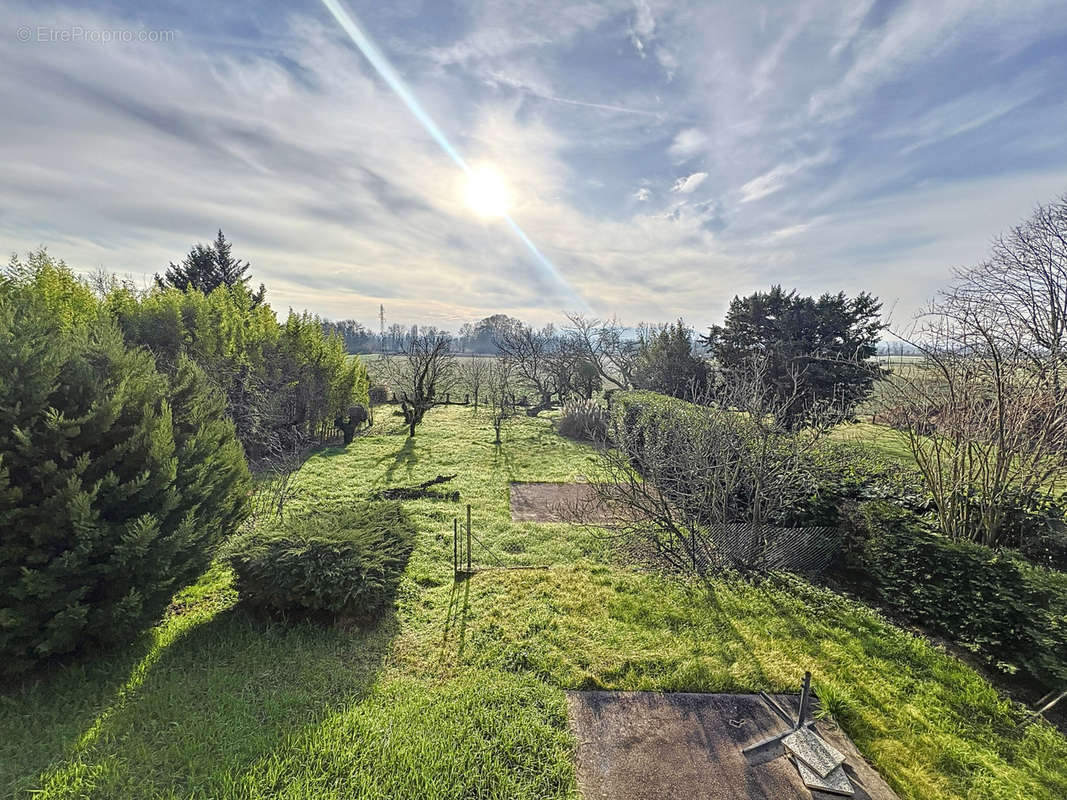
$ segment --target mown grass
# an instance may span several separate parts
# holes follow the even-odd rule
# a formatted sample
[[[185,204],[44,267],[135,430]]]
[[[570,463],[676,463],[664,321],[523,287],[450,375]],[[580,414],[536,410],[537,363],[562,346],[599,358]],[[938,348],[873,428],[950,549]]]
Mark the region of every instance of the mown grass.
[[[863,422],[840,424],[829,434],[832,440],[841,441],[867,448],[873,453],[888,460],[897,462],[914,469],[915,461],[904,437],[898,432],[885,425]]]
[[[295,508],[360,502],[376,490],[454,473],[461,501],[420,500],[405,504],[420,530],[395,609],[370,631],[333,628],[255,617],[236,605],[228,573],[218,567],[177,598],[169,617],[139,645],[123,653],[99,654],[0,693],[0,784],[10,796],[171,798],[333,797],[404,798],[422,797],[575,798],[572,738],[566,727],[564,688],[718,691],[788,690],[810,668],[824,704],[904,798],[1061,798],[1067,795],[1067,741],[1046,724],[1015,729],[1021,713],[965,665],[856,603],[796,581],[754,586],[730,580],[704,584],[644,573],[613,563],[609,542],[575,525],[510,523],[507,484],[513,480],[571,480],[595,469],[594,452],[555,435],[548,420],[519,418],[507,424],[504,446],[495,448],[488,415],[456,407],[432,411],[412,442],[384,412],[376,429],[347,447],[318,452],[303,466]],[[480,564],[545,567],[531,570],[487,569],[456,585],[451,577],[452,521],[471,502]]]

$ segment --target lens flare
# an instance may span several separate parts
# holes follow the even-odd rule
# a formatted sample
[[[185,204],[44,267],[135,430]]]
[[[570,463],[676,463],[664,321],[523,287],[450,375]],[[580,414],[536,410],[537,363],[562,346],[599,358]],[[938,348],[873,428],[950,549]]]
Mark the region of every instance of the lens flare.
[[[374,44],[339,0],[322,0],[324,5],[351,40],[382,78],[458,167],[473,178],[476,171],[470,167],[423,108],[385,56]],[[532,241],[508,213],[506,192],[503,188],[503,181],[498,181],[502,191],[494,190],[483,196],[485,203],[471,204],[477,213],[479,207],[494,210],[489,216],[502,217],[517,236],[525,245],[546,274],[583,310],[587,310],[588,306],[563,277],[549,259],[539,251]]]

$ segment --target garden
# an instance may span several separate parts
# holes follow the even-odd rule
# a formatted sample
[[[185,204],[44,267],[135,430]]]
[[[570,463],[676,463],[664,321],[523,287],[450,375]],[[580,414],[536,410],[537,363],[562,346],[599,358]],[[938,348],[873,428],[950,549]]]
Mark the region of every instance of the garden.
[[[496,356],[457,358],[453,338],[435,329],[413,332],[375,360],[353,356],[329,324],[303,313],[276,317],[220,234],[145,291],[105,277],[89,283],[42,251],[12,261],[0,281],[0,575],[0,791],[13,798],[577,797],[576,740],[568,724],[565,691],[599,689],[662,692],[788,692],[810,670],[820,716],[839,726],[901,798],[1059,798],[1067,795],[1067,741],[1051,709],[1067,675],[1067,597],[1062,496],[1064,412],[1057,383],[1001,339],[967,351],[977,319],[967,293],[949,294],[917,346],[925,349],[920,367],[887,372],[874,358],[879,306],[869,295],[804,298],[776,287],[735,301],[699,352],[682,320],[626,336],[618,324],[573,315],[563,332],[497,316],[486,320]],[[516,515],[514,494],[537,484],[564,484],[575,508]]]

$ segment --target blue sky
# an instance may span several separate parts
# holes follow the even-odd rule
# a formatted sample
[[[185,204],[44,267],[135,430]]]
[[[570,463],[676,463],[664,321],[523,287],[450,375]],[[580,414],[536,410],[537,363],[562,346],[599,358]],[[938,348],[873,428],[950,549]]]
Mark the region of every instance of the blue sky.
[[[580,306],[630,322],[683,317],[698,328],[719,320],[730,298],[777,282],[806,292],[871,290],[902,323],[947,280],[953,268],[981,260],[991,238],[1067,188],[1067,7],[1062,0],[722,3],[395,0],[346,4],[464,159],[496,170],[507,186],[512,216],[571,289],[554,280],[503,220],[476,217],[464,199],[464,176],[353,45],[321,2],[183,2],[63,4],[8,2],[0,41],[0,245],[17,252],[42,245],[80,270],[107,269],[143,281],[221,227],[268,287],[272,304],[373,323],[382,302],[390,322],[432,322],[450,327],[499,311],[544,323]],[[172,31],[167,41],[100,41],[113,31]]]

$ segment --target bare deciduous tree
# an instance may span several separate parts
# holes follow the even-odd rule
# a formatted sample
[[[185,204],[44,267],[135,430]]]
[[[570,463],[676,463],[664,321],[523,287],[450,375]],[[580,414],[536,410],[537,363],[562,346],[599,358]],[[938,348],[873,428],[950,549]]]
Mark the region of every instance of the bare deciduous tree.
[[[498,445],[502,444],[501,433],[504,421],[514,412],[514,394],[512,372],[513,364],[502,358],[493,358],[489,364],[486,377],[486,384],[488,401],[494,412],[493,422],[495,434],[494,444]]]
[[[475,356],[469,358],[459,362],[459,372],[461,378],[472,398],[475,412],[478,411],[480,395],[486,384],[490,367],[489,360]]]
[[[996,321],[989,331],[1001,345],[1018,345],[1029,362],[1029,369],[1052,389],[1056,397],[1062,399],[1067,391],[1067,193],[1049,204],[1038,207],[1031,218],[994,239],[990,258],[976,267],[958,272],[954,293],[987,306],[990,314]]]
[[[633,377],[638,361],[639,341],[626,336],[625,327],[615,318],[604,320],[587,317],[581,314],[569,314],[567,331],[579,352],[592,364],[604,382],[620,389],[630,389],[633,385]]]
[[[938,296],[903,339],[925,356],[923,367],[895,372],[888,381],[892,391],[885,393],[890,422],[905,440],[934,499],[942,532],[956,539],[972,539],[988,545],[1004,544],[1002,531],[1014,496],[1050,497],[1067,467],[1067,195],[1037,209],[1029,219],[994,240],[990,258],[974,267],[957,271],[953,285]]]
[[[1013,317],[993,295],[978,291],[979,284],[965,279],[939,296],[919,319],[916,329],[903,338],[923,354],[925,363],[913,369],[896,371],[887,379],[888,389],[883,394],[887,419],[907,445],[934,500],[942,533],[953,538],[975,540],[990,546],[998,545],[1011,494],[1051,493],[1067,465],[1067,405],[1048,369],[1048,362],[1037,359],[1026,341],[1016,336]]]
[[[454,358],[451,349],[451,338],[446,334],[435,332],[413,337],[402,343],[400,354],[382,359],[382,369],[400,401],[405,422],[409,427],[409,435],[413,437],[426,412],[438,404],[438,398],[450,391],[455,382],[456,375]]]
[[[560,342],[553,325],[549,324],[539,330],[527,325],[512,326],[502,332],[496,343],[502,359],[509,365],[513,374],[536,391],[539,397],[539,402],[527,411],[532,415],[552,407],[553,399],[560,391],[557,363],[560,356]]]

